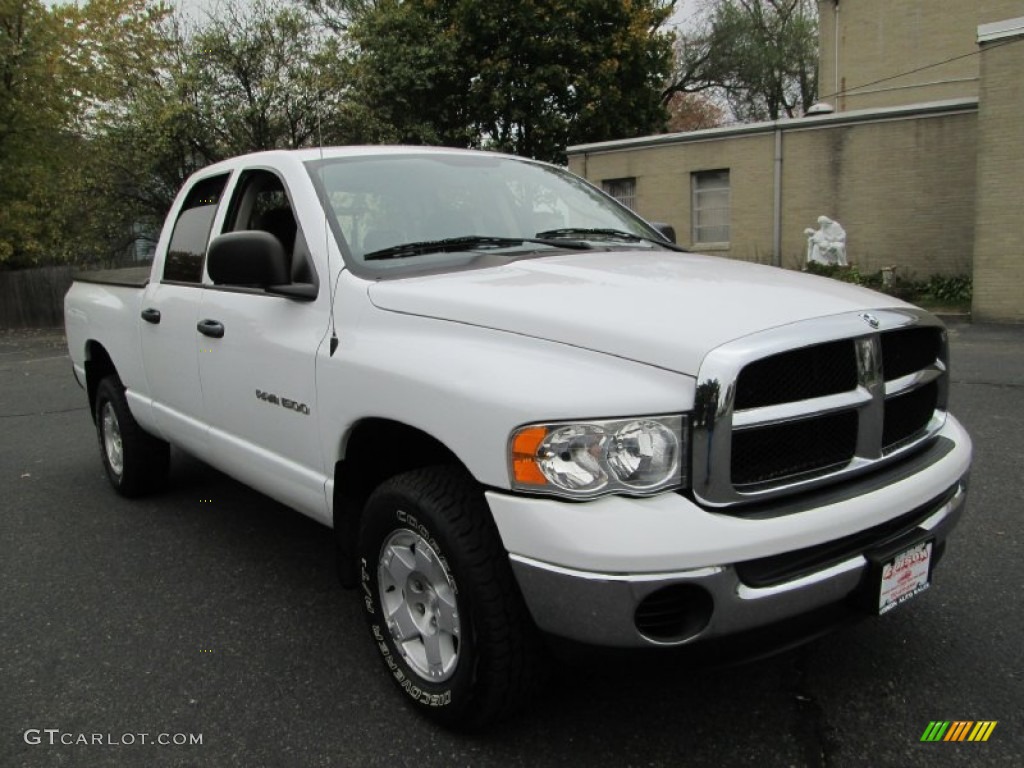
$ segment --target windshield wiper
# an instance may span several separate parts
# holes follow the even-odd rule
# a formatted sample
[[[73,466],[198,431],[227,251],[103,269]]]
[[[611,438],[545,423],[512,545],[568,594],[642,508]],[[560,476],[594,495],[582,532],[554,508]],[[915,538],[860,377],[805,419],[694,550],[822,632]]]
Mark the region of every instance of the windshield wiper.
[[[560,228],[556,229],[548,230],[537,233],[536,237],[541,238],[556,238],[570,236],[592,235],[604,237],[612,237],[619,239],[630,241],[639,241],[645,239],[635,234],[620,230],[605,228]]]
[[[686,251],[683,248],[665,240],[641,236],[627,231],[608,228],[580,228],[572,227],[548,230],[537,233],[535,237],[540,238],[554,239],[564,237],[612,239],[630,242],[649,242],[671,250]]]
[[[525,244],[538,244],[567,249],[584,250],[593,248],[588,243],[575,240],[551,239],[541,237],[529,238],[522,238],[487,236],[463,236],[429,241],[413,242],[389,247],[364,254],[364,260],[382,260],[430,253],[457,252],[483,248],[499,248],[512,247]]]

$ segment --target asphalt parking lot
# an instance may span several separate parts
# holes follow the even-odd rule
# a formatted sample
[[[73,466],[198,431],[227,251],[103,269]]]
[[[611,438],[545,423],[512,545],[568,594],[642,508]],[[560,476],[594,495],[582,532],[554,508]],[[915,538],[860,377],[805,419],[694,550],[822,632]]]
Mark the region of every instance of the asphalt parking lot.
[[[906,606],[769,660],[725,668],[679,664],[671,657],[584,661],[557,668],[542,700],[516,721],[470,736],[441,731],[414,715],[382,672],[376,652],[366,640],[359,601],[334,582],[332,544],[327,530],[180,453],[175,455],[169,491],[134,503],[114,495],[104,477],[84,394],[73,380],[62,336],[56,332],[0,333],[0,766],[566,766],[1024,766],[1024,644],[1022,516],[1024,512],[1024,327],[952,325],[952,408],[976,440],[969,508],[928,593]],[[934,720],[998,721],[986,743],[921,743],[922,732]],[[115,743],[59,743],[95,734]],[[203,743],[176,745],[174,739],[199,735]]]

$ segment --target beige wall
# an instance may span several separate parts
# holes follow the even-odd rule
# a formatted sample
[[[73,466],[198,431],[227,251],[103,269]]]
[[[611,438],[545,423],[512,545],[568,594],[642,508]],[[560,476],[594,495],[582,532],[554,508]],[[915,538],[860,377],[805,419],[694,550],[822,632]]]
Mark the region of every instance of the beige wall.
[[[856,109],[877,108],[964,97],[977,97],[978,91],[979,59],[975,56],[977,28],[982,24],[1024,15],[1024,0],[843,0],[838,3],[838,40],[836,36],[836,3],[832,0],[819,0],[820,30],[819,96],[841,111]],[[954,57],[962,57],[940,66],[930,66]],[[838,44],[838,90],[836,75],[836,52]],[[836,90],[847,93],[835,99]]]
[[[981,62],[982,84],[979,101],[977,226],[974,254],[974,280],[973,317],[977,320],[1024,322],[1024,88],[1021,81],[1024,70],[1024,36],[982,44]]]
[[[847,231],[849,259],[862,270],[872,272],[893,264],[904,274],[922,278],[935,273],[970,273],[974,228],[976,113],[970,110],[955,113],[831,125],[828,120],[806,128],[798,121],[782,123],[782,265],[793,269],[803,264],[806,252],[804,228],[816,226],[817,216],[826,215],[839,221]],[[570,167],[596,184],[607,178],[636,177],[637,210],[643,217],[674,224],[680,245],[706,251],[690,238],[690,173],[701,170],[730,168],[732,199],[730,247],[722,255],[770,264],[773,250],[774,133],[770,124],[752,134],[694,141],[700,134],[689,134],[663,146],[570,154]]]
[[[974,225],[976,113],[966,113],[847,125],[826,129],[795,131],[784,133],[783,210],[783,266],[799,266],[793,254],[801,254],[806,245],[802,230],[823,214],[840,222],[846,230],[848,258],[863,271],[874,272],[886,266],[897,266],[901,275],[922,278],[935,273],[959,274],[970,273]]]
[[[604,179],[636,177],[636,211],[648,220],[668,223],[675,227],[678,242],[691,247],[691,173],[726,168],[730,169],[730,220],[731,238],[728,248],[715,248],[714,252],[769,264],[772,250],[772,220],[773,138],[771,133],[723,140],[701,141],[639,150],[570,156],[569,168],[599,186]]]

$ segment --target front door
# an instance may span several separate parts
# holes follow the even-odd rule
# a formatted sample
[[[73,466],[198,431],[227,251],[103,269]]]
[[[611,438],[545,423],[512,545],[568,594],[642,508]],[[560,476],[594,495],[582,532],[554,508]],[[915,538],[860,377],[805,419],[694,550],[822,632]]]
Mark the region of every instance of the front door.
[[[320,452],[315,369],[317,352],[327,333],[329,314],[326,288],[312,302],[276,296],[251,287],[206,285],[197,323],[209,333],[200,345],[198,359],[209,433],[211,463],[276,499],[320,520],[328,517],[324,491],[327,471]],[[241,173],[223,226],[224,231],[260,229],[278,237],[290,258],[295,282],[316,282],[310,256],[282,180],[270,170],[252,170]]]

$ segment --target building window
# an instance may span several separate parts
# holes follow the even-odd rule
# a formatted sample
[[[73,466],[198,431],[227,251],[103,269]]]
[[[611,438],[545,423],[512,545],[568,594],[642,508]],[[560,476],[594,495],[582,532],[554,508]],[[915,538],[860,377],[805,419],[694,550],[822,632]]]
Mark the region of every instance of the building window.
[[[697,172],[691,175],[692,187],[692,227],[694,243],[728,243],[730,239],[730,173],[728,169]]]
[[[620,179],[611,179],[602,181],[602,188],[606,193],[631,210],[635,210],[635,202],[636,178],[622,178]]]

